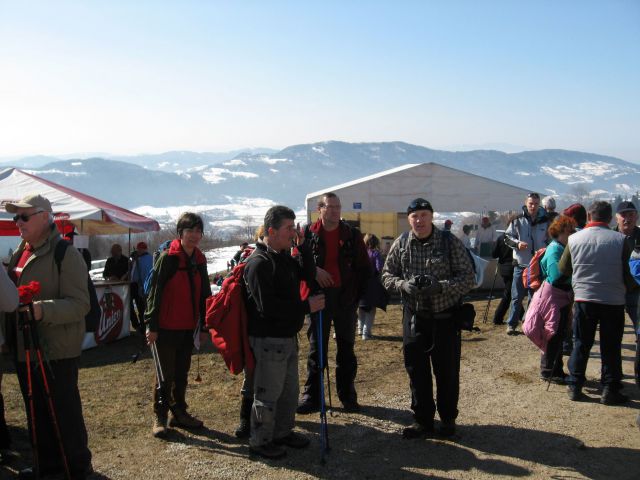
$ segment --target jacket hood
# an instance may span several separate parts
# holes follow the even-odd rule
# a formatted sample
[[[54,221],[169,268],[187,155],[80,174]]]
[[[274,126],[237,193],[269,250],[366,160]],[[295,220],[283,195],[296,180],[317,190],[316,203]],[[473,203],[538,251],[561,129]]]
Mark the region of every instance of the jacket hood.
[[[548,221],[547,212],[543,207],[539,207],[535,218],[531,218],[525,204],[522,207],[523,216],[530,219],[533,225],[547,221]]]
[[[179,255],[183,252],[186,257],[186,253],[181,245],[180,239],[174,239],[171,243],[168,250],[168,255]],[[206,263],[206,259],[203,253],[196,247],[194,251],[196,263],[199,264]]]

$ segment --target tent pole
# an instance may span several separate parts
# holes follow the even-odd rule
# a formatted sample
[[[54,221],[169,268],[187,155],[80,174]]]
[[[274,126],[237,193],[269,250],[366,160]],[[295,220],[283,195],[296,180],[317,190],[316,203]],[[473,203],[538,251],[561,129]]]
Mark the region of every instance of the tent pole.
[[[128,231],[128,248],[127,252],[131,252],[131,228],[129,228]]]

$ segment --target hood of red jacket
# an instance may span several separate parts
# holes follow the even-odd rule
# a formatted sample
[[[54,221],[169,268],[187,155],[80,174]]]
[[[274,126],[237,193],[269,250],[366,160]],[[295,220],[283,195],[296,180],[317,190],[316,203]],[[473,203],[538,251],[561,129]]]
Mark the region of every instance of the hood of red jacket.
[[[180,255],[182,252],[186,257],[186,253],[181,245],[180,239],[174,239],[169,246],[168,255]],[[194,251],[195,253],[195,259],[197,264],[206,263],[206,258],[202,252],[196,247]]]

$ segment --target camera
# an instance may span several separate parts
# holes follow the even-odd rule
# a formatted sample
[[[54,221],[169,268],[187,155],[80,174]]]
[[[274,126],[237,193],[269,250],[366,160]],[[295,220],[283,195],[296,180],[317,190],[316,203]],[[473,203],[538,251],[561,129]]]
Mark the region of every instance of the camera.
[[[428,275],[422,274],[420,274],[413,277],[414,282],[416,286],[420,289],[427,288],[431,286],[432,284],[432,277]]]

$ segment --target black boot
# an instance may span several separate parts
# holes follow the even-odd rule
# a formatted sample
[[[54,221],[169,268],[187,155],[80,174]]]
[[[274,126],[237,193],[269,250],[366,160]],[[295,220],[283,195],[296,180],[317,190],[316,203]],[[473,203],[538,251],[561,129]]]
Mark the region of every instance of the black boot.
[[[250,435],[250,426],[251,412],[253,404],[253,398],[242,397],[240,412],[240,422],[237,428],[234,433],[237,438],[248,438]]]
[[[4,402],[2,394],[0,392],[0,450],[9,449],[11,444],[10,434],[6,423],[5,418],[4,412],[5,412],[4,406]]]

